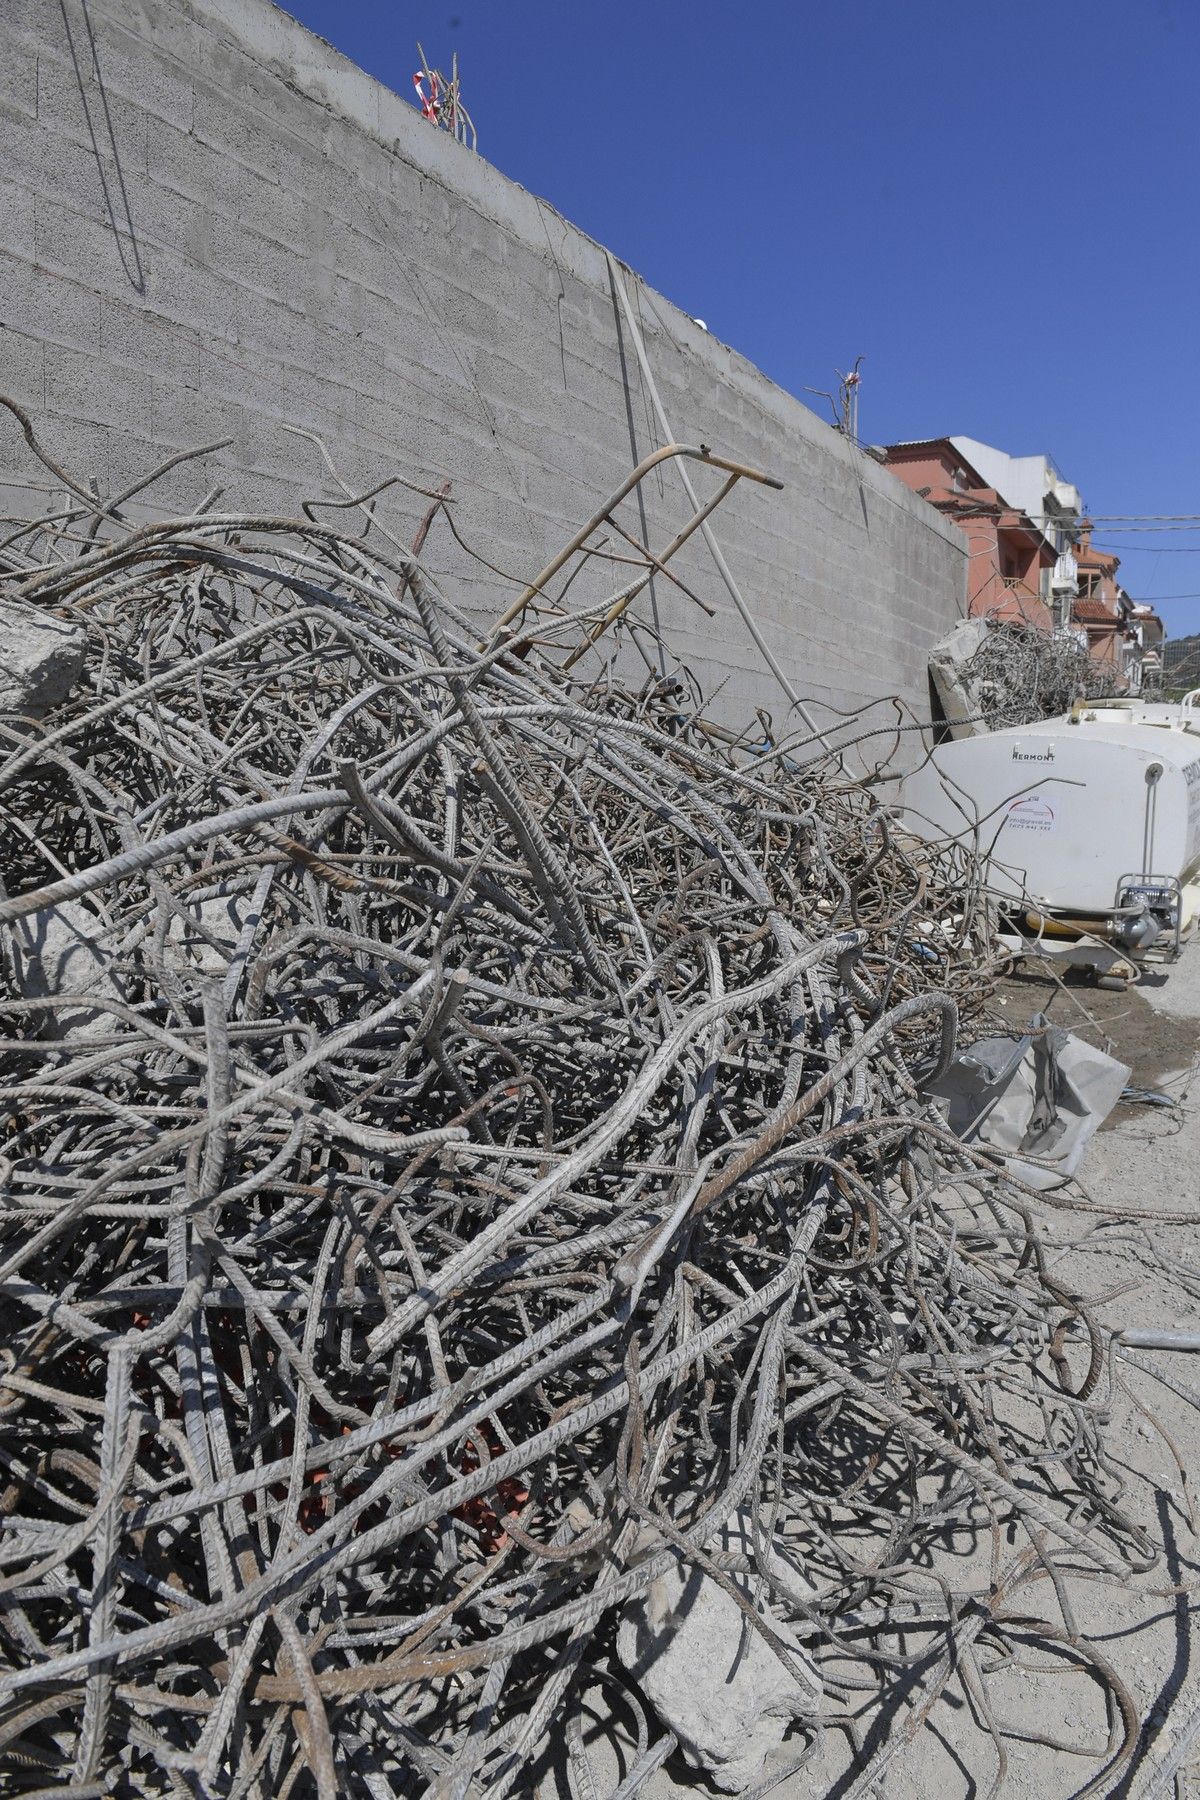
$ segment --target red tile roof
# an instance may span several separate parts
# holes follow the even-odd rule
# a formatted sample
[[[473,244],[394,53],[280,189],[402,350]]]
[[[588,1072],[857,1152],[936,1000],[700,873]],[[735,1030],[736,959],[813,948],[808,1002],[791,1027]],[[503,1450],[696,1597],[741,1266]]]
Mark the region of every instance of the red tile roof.
[[[1119,623],[1118,617],[1100,600],[1082,596],[1074,601],[1072,609],[1073,617],[1082,622],[1103,623],[1115,626]]]

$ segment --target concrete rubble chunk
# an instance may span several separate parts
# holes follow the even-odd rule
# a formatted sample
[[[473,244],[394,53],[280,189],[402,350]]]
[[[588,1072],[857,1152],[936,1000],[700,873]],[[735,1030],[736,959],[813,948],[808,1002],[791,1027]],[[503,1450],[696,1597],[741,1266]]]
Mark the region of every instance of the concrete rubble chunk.
[[[929,654],[929,672],[952,737],[957,738],[986,733],[988,727],[978,716],[981,710],[979,693],[965,675],[966,667],[985,641],[992,627],[986,619],[961,620],[947,636],[934,645]]]
[[[26,604],[0,598],[0,714],[37,716],[63,701],[82,671],[87,644],[84,630]]]
[[[135,946],[125,932],[119,937],[101,918],[81,902],[69,901],[14,922],[5,932],[5,962],[15,991],[28,999],[73,994],[94,997],[95,1007],[46,1009],[41,1035],[65,1038],[104,1035],[122,1027],[106,1010],[106,1002],[125,997],[116,969],[123,955]],[[225,974],[250,910],[248,897],[218,895],[183,907],[187,919],[173,911],[166,930],[163,961],[178,974],[217,976]],[[144,935],[153,938],[155,915],[151,913]]]
[[[719,1583],[695,1564],[676,1563],[626,1606],[618,1631],[617,1655],[665,1726],[675,1734],[683,1760],[721,1791],[735,1793],[761,1779],[771,1758],[780,1750],[790,1722],[813,1712],[821,1696],[821,1679],[791,1629],[765,1608],[754,1573],[729,1576],[787,1647],[801,1679],[796,1679]]]
[[[105,1008],[105,1002],[121,998],[121,992],[111,972],[112,949],[104,940],[109,928],[101,918],[78,901],[68,901],[15,921],[5,932],[5,959],[15,990],[25,998],[44,998],[59,995],[83,995],[95,997],[96,1007],[46,1008],[41,1033],[55,1037],[105,1035],[117,1028]]]
[[[220,976],[225,974],[251,910],[249,896],[216,895],[198,902],[182,902],[187,920],[174,913],[167,928],[166,951],[173,965],[211,976]]]

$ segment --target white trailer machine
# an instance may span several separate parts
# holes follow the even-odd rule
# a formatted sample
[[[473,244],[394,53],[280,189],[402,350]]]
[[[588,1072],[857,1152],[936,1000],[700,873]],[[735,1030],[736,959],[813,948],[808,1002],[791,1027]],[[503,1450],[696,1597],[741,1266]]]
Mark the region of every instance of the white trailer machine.
[[[1090,967],[1102,978],[1130,980],[1144,959],[1172,960],[1194,927],[1200,906],[1200,715],[1196,692],[1181,703],[1144,703],[1135,699],[1077,704],[1068,716],[943,743],[904,785],[906,824],[928,841],[955,839],[975,846],[987,860],[987,884],[1000,909],[1002,931],[1014,949],[1033,949]]]

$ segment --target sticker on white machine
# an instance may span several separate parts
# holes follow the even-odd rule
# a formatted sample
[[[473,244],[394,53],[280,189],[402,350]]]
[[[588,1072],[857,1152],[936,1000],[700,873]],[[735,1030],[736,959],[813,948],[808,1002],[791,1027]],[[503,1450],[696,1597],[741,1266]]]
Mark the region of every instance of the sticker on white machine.
[[[1032,791],[1009,802],[1005,823],[1011,831],[1049,833],[1056,829],[1056,815],[1054,805],[1044,795]]]
[[[1189,832],[1200,823],[1200,759],[1196,759],[1182,767],[1186,784],[1188,804],[1188,820]]]

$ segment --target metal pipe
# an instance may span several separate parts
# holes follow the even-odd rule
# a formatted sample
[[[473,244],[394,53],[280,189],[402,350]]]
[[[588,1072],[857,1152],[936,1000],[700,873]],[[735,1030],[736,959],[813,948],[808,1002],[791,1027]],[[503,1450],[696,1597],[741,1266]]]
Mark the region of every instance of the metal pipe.
[[[698,460],[732,474],[778,490],[784,486],[782,482],[748,465],[739,464],[717,454],[705,445],[694,446],[670,443],[643,458],[626,479],[519,596],[510,603],[492,628],[492,638],[522,612],[543,590],[545,585],[586,542],[591,535],[655,466],[668,459],[683,458]],[[686,476],[685,484],[697,509],[700,505]]]
[[[1026,909],[1025,920],[1029,929],[1052,938],[1069,938],[1087,936],[1109,940],[1114,937],[1116,928],[1113,921],[1126,917],[1136,917],[1146,910],[1140,905],[1115,907],[1101,919],[1087,919],[1064,915],[1055,917],[1032,909]]]
[[[620,595],[602,618],[590,631],[562,665],[564,672],[569,671],[586,652],[627,609],[634,599],[650,582],[654,570],[648,569],[646,573]],[[741,478],[737,472],[729,474],[722,486],[654,560],[661,569],[723,501]]]
[[[1163,1350],[1183,1352],[1200,1352],[1200,1330],[1195,1331],[1147,1328],[1129,1328],[1117,1333],[1120,1343],[1131,1348]]]
[[[702,528],[706,542],[721,577],[757,648],[794,709],[828,751],[834,748],[799,697],[766,641],[740,591],[711,527],[706,522]],[[628,325],[636,356],[661,428],[666,436],[671,437],[671,429],[649,364],[640,330],[613,257],[606,251],[610,275]],[[680,476],[693,508],[698,509],[700,504],[686,469],[681,466]]]

